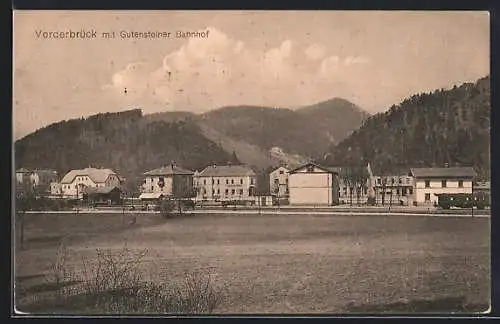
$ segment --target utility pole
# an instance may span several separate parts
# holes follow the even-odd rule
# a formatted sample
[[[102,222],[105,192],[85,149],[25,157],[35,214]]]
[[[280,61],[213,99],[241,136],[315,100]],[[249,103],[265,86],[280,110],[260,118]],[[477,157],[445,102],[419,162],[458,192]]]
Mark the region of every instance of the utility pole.
[[[474,217],[474,204],[475,200],[474,193],[474,180],[472,180],[471,183],[472,198],[471,213],[472,217]]]

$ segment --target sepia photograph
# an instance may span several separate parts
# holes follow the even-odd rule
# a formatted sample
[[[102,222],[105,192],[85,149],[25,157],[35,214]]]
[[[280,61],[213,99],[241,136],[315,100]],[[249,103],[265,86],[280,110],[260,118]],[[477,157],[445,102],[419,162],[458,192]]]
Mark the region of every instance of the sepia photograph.
[[[13,316],[188,315],[415,315],[488,314],[491,310],[490,16],[488,11],[303,11],[197,10],[113,11],[13,10],[12,186],[11,289]]]

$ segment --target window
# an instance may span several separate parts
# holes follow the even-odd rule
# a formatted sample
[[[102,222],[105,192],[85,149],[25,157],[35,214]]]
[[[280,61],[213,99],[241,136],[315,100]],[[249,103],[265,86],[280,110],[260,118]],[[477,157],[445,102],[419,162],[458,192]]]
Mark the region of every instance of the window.
[[[227,178],[226,180],[226,184],[229,184],[229,180]]]
[[[284,174],[284,172],[285,171],[281,170],[280,169],[279,174],[283,175],[281,174]]]
[[[154,190],[154,186],[151,186],[151,190]]]
[[[402,188],[402,196],[406,196],[407,192],[406,188]]]
[[[215,180],[213,178],[212,181],[212,185],[215,184]]]
[[[447,184],[447,181],[446,180],[442,180],[442,188],[446,188]]]
[[[402,184],[403,180],[402,182],[402,179],[399,179],[399,184]]]
[[[243,184],[243,179],[240,179],[240,184]]]
[[[429,180],[425,180],[425,187],[428,188],[430,187],[430,181]]]
[[[228,189],[225,189],[225,195],[228,195]]]
[[[409,188],[409,192],[408,190],[409,195],[412,195],[413,193],[413,188]]]
[[[220,189],[217,189],[217,193],[219,196],[220,192]]]
[[[231,195],[234,195],[235,193],[235,189],[232,189],[231,191]]]
[[[430,201],[430,193],[426,193],[425,196],[425,200],[426,202]]]
[[[381,180],[379,177],[377,180],[377,184],[380,185],[381,184]]]
[[[220,180],[218,178],[217,180],[217,184],[219,185],[220,184]]]
[[[204,179],[203,182],[204,185],[206,185],[206,179]]]
[[[251,183],[253,186],[254,182],[254,178],[251,178]]]
[[[215,194],[215,190],[213,188],[212,190],[212,196],[216,195]]]
[[[234,179],[231,179],[231,184],[234,184]]]
[[[458,182],[458,186],[459,188],[463,188],[463,180],[459,180]]]
[[[239,194],[242,195],[243,195],[243,189],[240,189]]]
[[[274,184],[278,185],[279,183],[279,179],[275,178],[277,179],[274,179]]]
[[[399,195],[400,195],[400,191],[398,187],[396,190],[396,194]]]

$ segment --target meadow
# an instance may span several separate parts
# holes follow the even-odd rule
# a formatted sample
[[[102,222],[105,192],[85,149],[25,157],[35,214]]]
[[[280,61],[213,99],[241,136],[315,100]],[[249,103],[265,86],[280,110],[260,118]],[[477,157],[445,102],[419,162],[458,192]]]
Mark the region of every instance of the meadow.
[[[82,271],[82,261],[95,259],[97,251],[122,251],[125,247],[130,251],[145,254],[138,262],[141,269],[150,281],[170,283],[181,281],[187,273],[195,272],[208,278],[221,298],[212,313],[223,314],[287,314],[412,313],[461,313],[482,312],[488,310],[490,294],[490,219],[466,217],[432,217],[367,215],[292,215],[196,214],[164,219],[158,214],[128,214],[26,214],[24,222],[24,244],[16,244],[15,258],[16,308],[21,311],[34,313],[47,312],[78,313],[73,307],[44,303],[54,289],[48,283],[63,246],[65,252],[64,267],[74,274]],[[62,285],[72,286],[76,281],[68,277]]]

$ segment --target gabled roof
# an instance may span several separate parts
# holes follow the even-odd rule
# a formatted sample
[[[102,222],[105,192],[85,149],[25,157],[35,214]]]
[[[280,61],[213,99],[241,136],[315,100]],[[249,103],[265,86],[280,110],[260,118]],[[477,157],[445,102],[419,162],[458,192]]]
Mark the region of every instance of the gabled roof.
[[[224,176],[228,177],[233,176],[231,177],[250,176],[255,176],[256,174],[249,166],[243,165],[230,165],[220,166],[215,165],[207,167],[198,174],[198,176],[203,177],[220,177]]]
[[[294,169],[289,171],[289,174],[295,173],[299,170],[300,170],[309,166],[313,166],[325,172],[330,173],[337,173],[337,171],[324,166],[322,166],[313,162],[309,162],[307,163],[302,165]]]
[[[473,178],[476,174],[475,170],[471,167],[443,167],[441,168],[411,168],[409,173],[413,176],[417,178]]]
[[[148,176],[152,176],[159,175],[157,176],[182,175],[192,175],[193,171],[181,168],[175,165],[171,165],[167,166],[164,166],[160,168],[145,172],[144,175]]]
[[[109,169],[86,168],[85,169],[73,170],[70,171],[62,178],[61,183],[71,183],[75,177],[80,176],[87,176],[95,183],[104,183],[110,175],[117,175],[115,172]]]
[[[84,189],[85,193],[90,194],[88,195],[99,194],[108,194],[113,191],[116,190],[120,190],[120,188],[116,186],[106,186],[104,187],[87,187]]]

